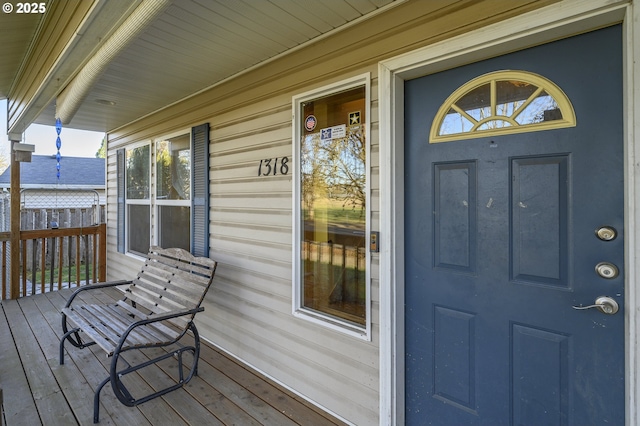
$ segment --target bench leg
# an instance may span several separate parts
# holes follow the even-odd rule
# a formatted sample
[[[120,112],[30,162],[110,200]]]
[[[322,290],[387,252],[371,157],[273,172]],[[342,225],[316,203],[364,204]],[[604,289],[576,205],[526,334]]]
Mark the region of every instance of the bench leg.
[[[99,399],[99,395],[103,387],[110,381],[110,377],[107,377],[98,387],[94,395],[94,414],[93,423],[99,423],[99,406],[100,404]]]
[[[200,350],[200,337],[197,329],[194,322],[191,322],[190,327],[193,334],[194,340],[194,354],[193,352],[194,360],[194,364],[191,373],[188,377],[186,381],[188,382],[192,377],[198,375],[198,366]]]
[[[100,392],[107,383],[111,382],[113,391],[117,399],[123,404],[130,407],[138,405],[177,389],[183,386],[190,381],[193,376],[197,375],[198,365],[200,350],[200,337],[197,329],[193,321],[190,326],[194,339],[194,346],[186,346],[176,351],[170,352],[137,365],[130,365],[124,361],[128,365],[125,369],[118,370],[117,365],[121,356],[120,347],[116,348],[115,352],[112,356],[110,375],[100,383],[94,394],[94,423],[99,423],[99,400]],[[138,399],[134,398],[121,380],[124,376],[168,358],[177,357],[179,380],[176,384]],[[184,366],[182,356],[183,352],[191,352],[193,356],[193,364],[185,378]],[[61,342],[61,361],[63,354],[63,349],[64,340],[72,334],[78,331],[77,329],[65,333]],[[87,344],[81,344],[81,347],[89,346],[95,342]]]
[[[76,328],[71,330],[70,330],[63,335],[61,339],[59,347],[60,347],[60,353],[59,351],[60,359],[60,365],[64,365],[64,344],[67,339],[71,334],[78,333],[79,329],[80,328]]]

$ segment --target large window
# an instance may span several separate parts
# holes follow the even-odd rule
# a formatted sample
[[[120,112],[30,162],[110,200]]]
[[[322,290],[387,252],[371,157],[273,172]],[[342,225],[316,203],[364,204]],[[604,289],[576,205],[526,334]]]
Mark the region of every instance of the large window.
[[[117,249],[121,253],[147,254],[150,245],[158,245],[165,248],[177,247],[189,250],[196,256],[209,257],[209,124],[205,123],[192,128],[190,134],[185,132],[116,150],[117,197]]]
[[[162,247],[178,247],[190,251],[191,237],[191,216],[190,212],[191,186],[191,154],[189,133],[175,137],[132,148],[126,149],[126,165],[127,243],[128,251],[137,254],[146,254],[152,242]],[[150,184],[152,173],[156,178],[154,184]]]
[[[367,105],[368,79],[363,77],[339,86],[300,96],[294,100],[297,124],[295,149],[299,163],[296,175],[296,210],[295,214],[296,244],[294,281],[296,286],[294,313],[344,330],[355,331],[356,335],[367,336],[369,321],[369,289],[367,243],[368,196],[367,174]]]

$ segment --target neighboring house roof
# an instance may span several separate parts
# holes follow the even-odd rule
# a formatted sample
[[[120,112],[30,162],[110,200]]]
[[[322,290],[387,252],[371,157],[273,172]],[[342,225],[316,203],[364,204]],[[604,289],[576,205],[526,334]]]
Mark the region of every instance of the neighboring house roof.
[[[105,159],[101,158],[67,157],[62,157],[60,163],[60,180],[57,179],[56,156],[32,155],[32,162],[22,162],[20,178],[22,188],[52,188],[56,187],[67,188],[80,188],[103,189],[105,185]],[[10,184],[11,166],[0,175],[0,188],[8,188]]]

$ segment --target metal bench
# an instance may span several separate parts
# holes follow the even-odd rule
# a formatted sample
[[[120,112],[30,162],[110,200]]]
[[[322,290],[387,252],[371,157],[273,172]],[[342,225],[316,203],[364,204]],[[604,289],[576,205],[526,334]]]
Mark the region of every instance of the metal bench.
[[[99,422],[99,393],[109,381],[116,396],[125,406],[135,406],[179,388],[189,381],[196,374],[200,348],[199,334],[193,320],[197,313],[204,310],[201,304],[212,282],[217,263],[209,258],[195,257],[183,249],[151,247],[147,259],[137,277],[131,281],[118,281],[95,284],[80,288],[72,294],[62,311],[62,328],[64,334],[60,342],[60,365],[64,364],[64,348],[65,340],[80,349],[96,344],[112,358],[109,376],[96,388],[94,399],[94,423]],[[121,379],[128,374],[174,356],[178,359],[179,381],[163,389],[142,397],[134,398]],[[111,304],[73,304],[76,297],[92,290],[127,285],[124,299]],[[120,357],[126,350],[163,347],[176,344],[178,348],[139,364],[130,365]],[[189,351],[193,356],[193,363],[186,376],[182,355]],[[177,343],[190,330],[194,339],[193,345],[182,345]],[[125,365],[118,366],[118,361]]]

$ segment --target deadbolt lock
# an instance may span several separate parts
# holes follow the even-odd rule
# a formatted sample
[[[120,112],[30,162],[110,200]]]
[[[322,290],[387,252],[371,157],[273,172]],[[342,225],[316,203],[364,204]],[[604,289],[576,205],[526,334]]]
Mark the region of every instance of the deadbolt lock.
[[[611,279],[615,278],[619,275],[619,271],[617,267],[613,264],[608,262],[601,262],[596,265],[595,270],[600,277],[607,279]]]
[[[608,226],[603,226],[595,230],[596,235],[600,240],[605,241],[610,241],[614,240],[617,236],[617,232],[615,228]]]

